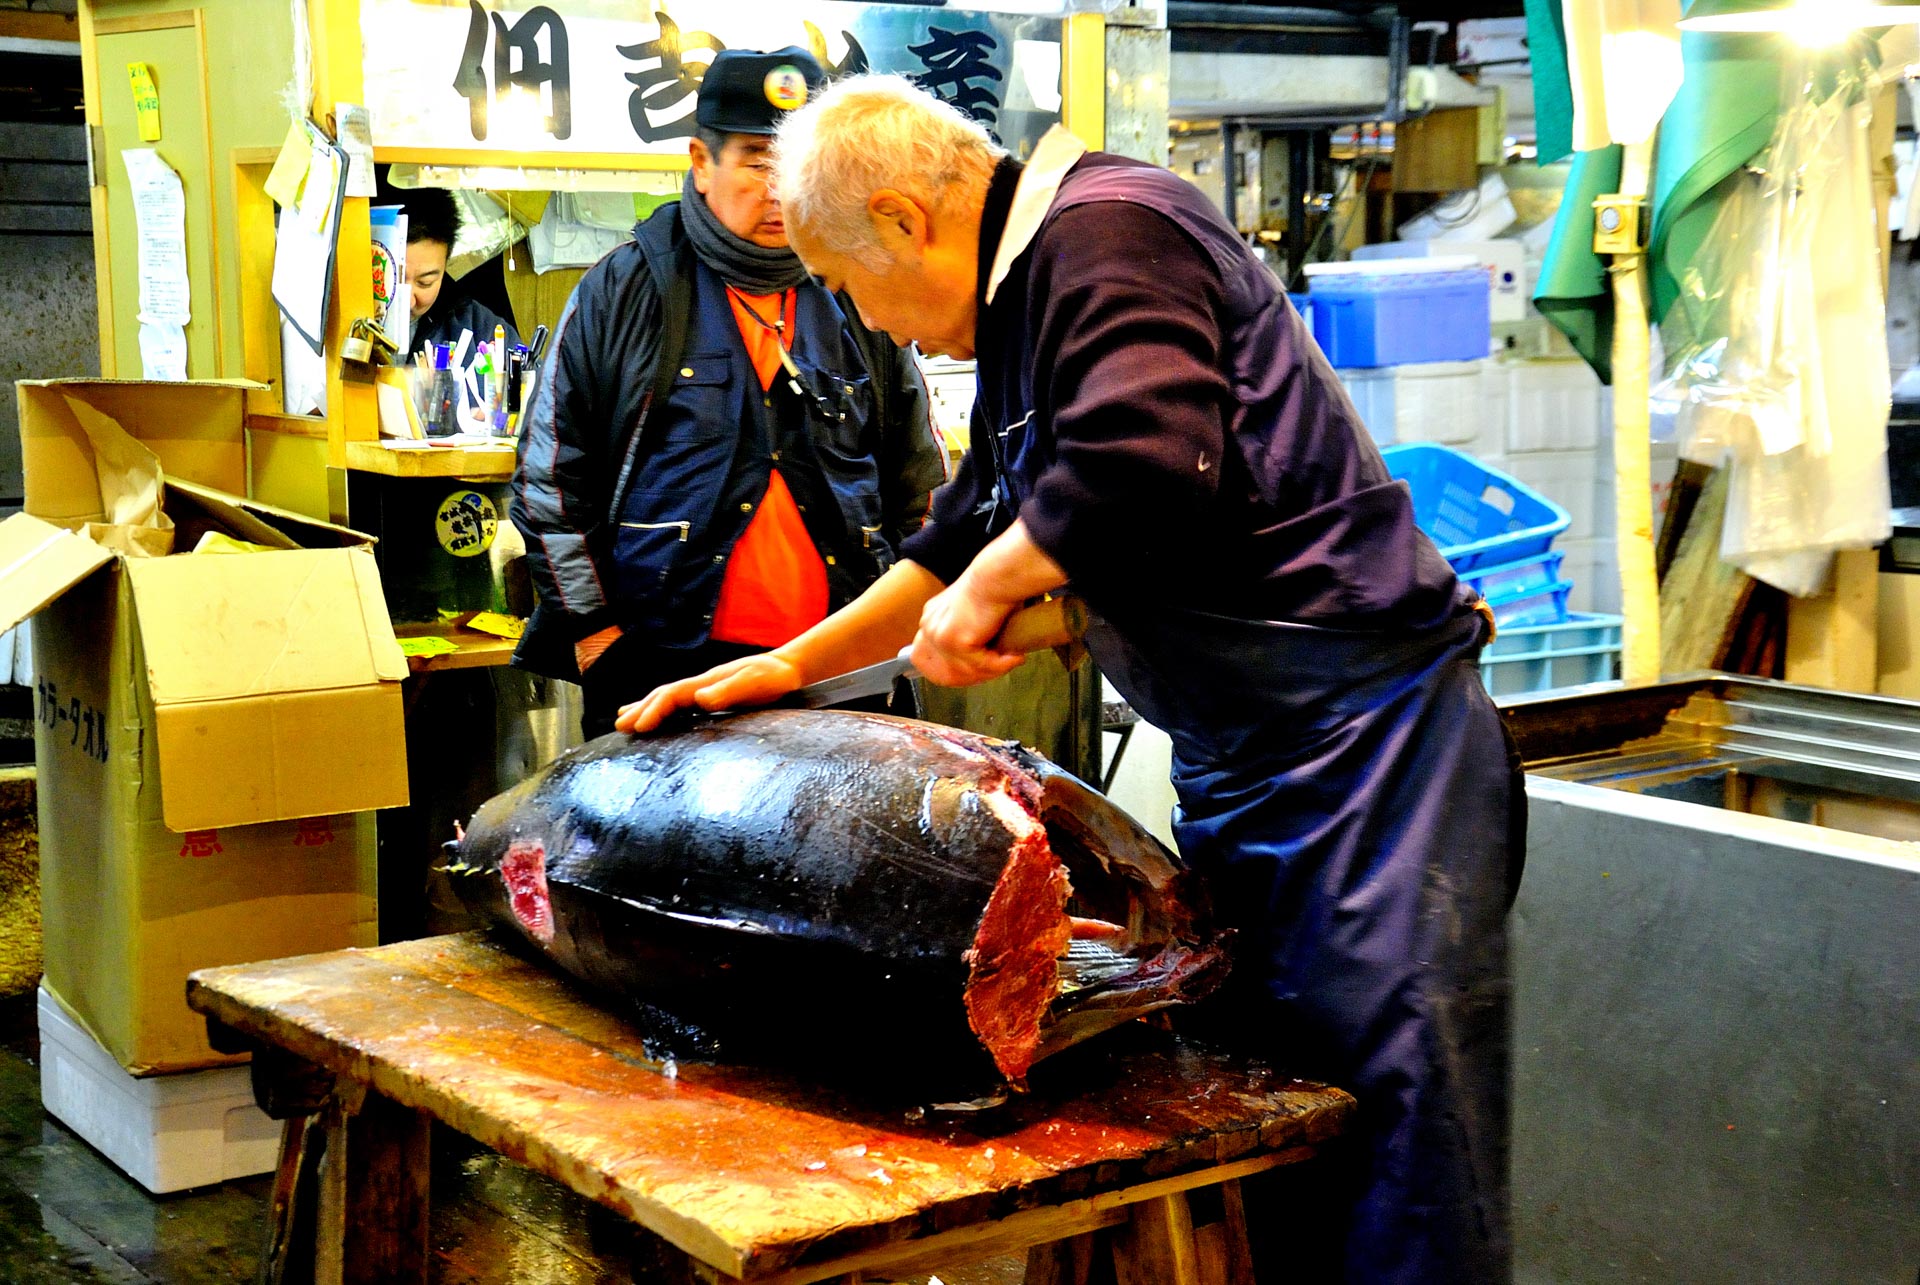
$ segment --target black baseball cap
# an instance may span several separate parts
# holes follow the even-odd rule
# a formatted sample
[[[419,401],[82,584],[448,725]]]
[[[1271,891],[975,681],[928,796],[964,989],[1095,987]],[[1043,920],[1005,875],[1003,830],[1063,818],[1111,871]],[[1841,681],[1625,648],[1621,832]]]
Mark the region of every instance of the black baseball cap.
[[[770,52],[728,48],[716,54],[704,74],[698,94],[695,117],[699,125],[725,133],[769,135],[775,132],[783,115],[803,104],[826,85],[826,74],[812,54],[796,45]]]

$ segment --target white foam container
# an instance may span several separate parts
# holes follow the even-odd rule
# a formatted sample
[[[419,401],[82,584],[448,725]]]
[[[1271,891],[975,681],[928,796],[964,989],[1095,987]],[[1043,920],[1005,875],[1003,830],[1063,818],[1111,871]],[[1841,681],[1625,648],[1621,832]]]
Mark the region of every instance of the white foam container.
[[[1374,441],[1381,445],[1409,442],[1433,442],[1477,450],[1489,435],[1490,419],[1483,386],[1484,359],[1472,361],[1424,363],[1375,368],[1341,368],[1337,373]]]
[[[1612,435],[1611,398],[1585,362],[1578,360],[1525,360],[1494,363],[1494,370],[1508,385],[1508,425],[1506,449],[1512,453],[1543,451],[1592,450],[1599,446],[1603,435]]]
[[[255,1106],[246,1065],[151,1077],[133,1077],[69,1017],[43,986],[37,995],[43,1108],[150,1192],[162,1194],[273,1171],[277,1161],[281,1127]]]

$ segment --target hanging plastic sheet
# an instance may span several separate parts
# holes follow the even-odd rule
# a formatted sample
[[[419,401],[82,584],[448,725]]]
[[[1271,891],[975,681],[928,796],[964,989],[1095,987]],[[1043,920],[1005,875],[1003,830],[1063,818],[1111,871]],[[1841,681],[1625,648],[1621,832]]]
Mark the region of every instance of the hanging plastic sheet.
[[[549,202],[539,223],[534,226],[528,236],[535,273],[544,273],[556,268],[589,267],[610,251],[624,244],[632,234],[634,204],[630,193],[602,194],[590,202],[573,193],[558,193]]]
[[[1675,408],[1676,435],[1686,459],[1727,468],[1730,486],[1721,555],[1753,576],[1799,596],[1822,590],[1835,549],[1873,547],[1891,534],[1885,436],[1891,396],[1869,139],[1872,66],[1862,63],[1840,67],[1810,59],[1794,68],[1771,143],[1726,196],[1697,257],[1678,275],[1679,298],[1662,327],[1662,339],[1676,361],[1653,397]]]

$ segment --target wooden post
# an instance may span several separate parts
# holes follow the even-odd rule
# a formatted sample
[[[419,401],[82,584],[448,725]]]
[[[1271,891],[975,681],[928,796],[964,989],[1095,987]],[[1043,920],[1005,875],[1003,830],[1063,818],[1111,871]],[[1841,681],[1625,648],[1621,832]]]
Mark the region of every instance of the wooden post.
[[[1650,342],[1645,252],[1615,256],[1610,269],[1615,300],[1615,326],[1612,352],[1617,560],[1621,579],[1624,623],[1622,677],[1627,683],[1652,683],[1661,677],[1660,602],[1652,536],[1649,382]],[[1625,145],[1620,193],[1624,197],[1645,197],[1648,192],[1654,143],[1651,137],[1643,142]]]
[[[1870,693],[1879,689],[1878,630],[1879,599],[1878,554],[1876,550],[1843,550],[1835,555],[1832,582],[1827,591],[1810,598],[1789,598],[1785,676],[1791,682]],[[1884,295],[1890,270],[1891,238],[1888,213],[1895,185],[1892,151],[1896,118],[1897,86],[1887,86],[1875,96],[1870,142],[1880,243]]]
[[[1029,1250],[1026,1270],[1023,1279],[1024,1285],[1088,1285],[1096,1246],[1097,1233],[1084,1233],[1034,1246]]]
[[[424,1113],[400,1106],[379,1094],[368,1092],[357,1112],[337,1097],[325,1114],[326,1137],[318,1204],[314,1285],[423,1285],[427,1278],[429,1153],[430,1119]]]
[[[1185,1192],[1146,1199],[1130,1207],[1130,1221],[1121,1228],[1114,1242],[1114,1265],[1118,1285],[1201,1285],[1189,1206]]]

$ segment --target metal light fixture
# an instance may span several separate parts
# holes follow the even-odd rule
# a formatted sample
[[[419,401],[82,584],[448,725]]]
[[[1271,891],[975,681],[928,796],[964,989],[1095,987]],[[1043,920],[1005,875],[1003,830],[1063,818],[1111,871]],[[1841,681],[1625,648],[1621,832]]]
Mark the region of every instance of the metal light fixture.
[[[1796,35],[1806,43],[1829,43],[1854,30],[1920,22],[1920,3],[1884,3],[1877,0],[1693,0],[1678,25],[1685,30],[1719,32],[1776,33]]]

